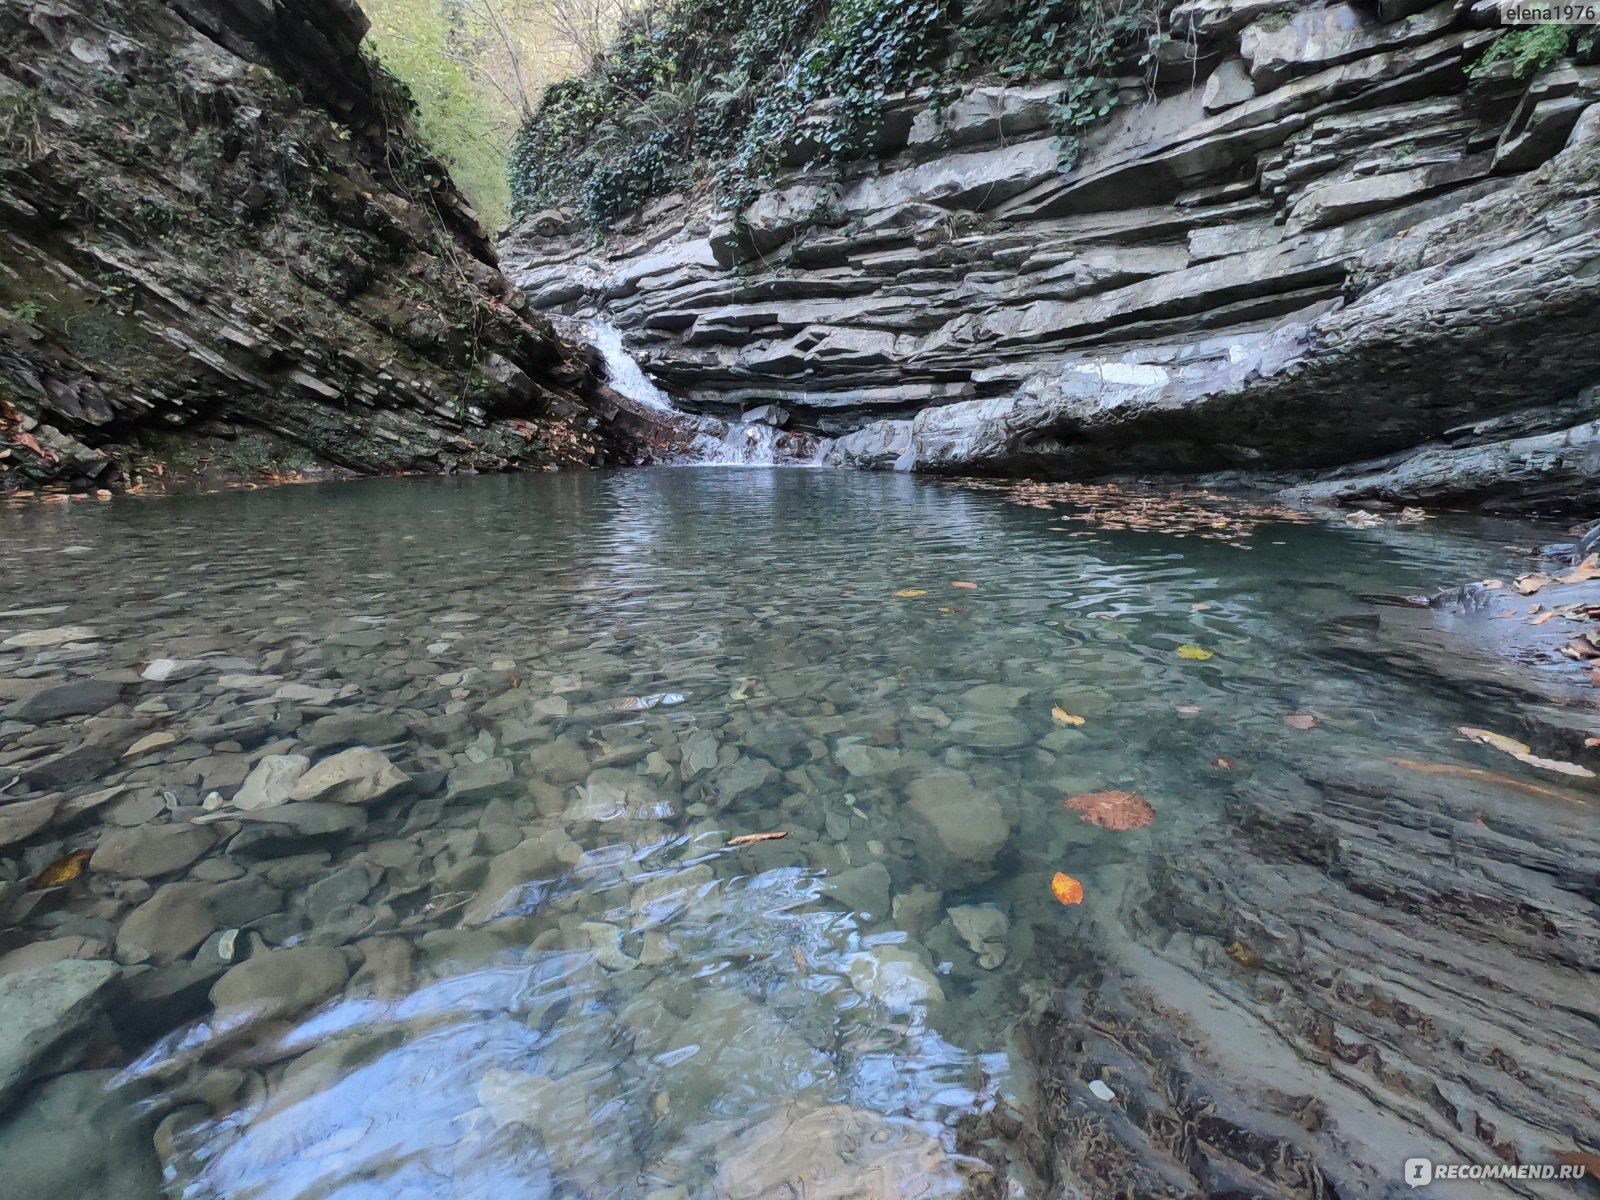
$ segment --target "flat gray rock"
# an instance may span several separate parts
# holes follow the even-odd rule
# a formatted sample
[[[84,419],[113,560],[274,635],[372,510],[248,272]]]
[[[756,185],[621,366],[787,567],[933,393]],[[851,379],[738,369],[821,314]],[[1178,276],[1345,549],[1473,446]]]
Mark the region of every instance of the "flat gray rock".
[[[99,1011],[103,995],[121,972],[113,963],[70,959],[0,975],[0,1111],[4,1110],[37,1074],[70,1065],[82,1048],[69,1045],[72,1039]]]
[[[121,696],[121,685],[101,680],[84,679],[46,689],[15,706],[11,715],[18,719],[36,724],[68,716],[98,713],[118,702]]]
[[[89,864],[94,871],[134,878],[151,878],[177,871],[190,865],[215,843],[215,836],[210,830],[185,823],[174,823],[163,825],[144,825],[110,833],[101,841]]]
[[[0,802],[0,847],[9,846],[27,839],[48,825],[61,803],[60,796],[50,796],[31,800]]]

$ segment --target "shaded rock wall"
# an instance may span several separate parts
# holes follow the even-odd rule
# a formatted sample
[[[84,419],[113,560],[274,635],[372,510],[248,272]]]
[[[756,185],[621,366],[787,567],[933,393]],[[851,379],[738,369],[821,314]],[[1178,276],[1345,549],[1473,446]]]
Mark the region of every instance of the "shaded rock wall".
[[[0,9],[0,487],[42,483],[113,484],[146,468],[227,463],[236,468],[333,464],[363,472],[487,470],[632,458],[633,433],[649,428],[593,392],[589,357],[562,343],[499,272],[492,248],[443,167],[413,138],[402,90],[358,50],[367,22],[352,0],[13,0]]]
[[[530,219],[503,246],[510,274],[542,310],[601,312],[624,331],[641,361],[688,405],[717,413],[777,402],[796,425],[837,437],[834,462],[935,471],[1080,477],[1128,471],[1302,473],[1374,459],[1370,472],[1391,472],[1397,454],[1514,442],[1591,422],[1600,346],[1587,332],[1600,324],[1600,67],[1564,62],[1519,81],[1504,61],[1467,73],[1500,35],[1491,6],[1458,0],[1433,3],[1270,5],[1188,0],[1170,12],[1178,40],[1151,95],[1136,84],[1069,173],[1060,172],[1051,126],[1056,85],[978,86],[935,108],[926,94],[905,96],[887,116],[881,157],[830,173],[792,173],[734,223],[710,194],[663,199],[597,251]],[[1473,468],[1417,490],[1434,499],[1478,498],[1507,507],[1549,502],[1570,476],[1523,465],[1551,486],[1503,486],[1486,449]],[[1391,479],[1367,492],[1411,496]]]

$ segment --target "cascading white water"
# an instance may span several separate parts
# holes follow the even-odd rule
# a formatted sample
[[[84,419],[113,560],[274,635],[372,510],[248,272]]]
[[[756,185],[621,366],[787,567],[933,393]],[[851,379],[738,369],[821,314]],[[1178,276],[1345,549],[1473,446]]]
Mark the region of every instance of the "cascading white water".
[[[668,396],[647,377],[637,362],[626,350],[620,330],[605,322],[589,320],[580,327],[581,336],[593,344],[600,353],[605,364],[608,381],[613,389],[648,408],[665,412],[676,412]]]
[[[812,455],[780,454],[780,443],[787,435],[767,423],[730,423],[711,417],[683,412],[674,406],[669,396],[648,377],[625,347],[621,331],[608,323],[592,319],[577,326],[576,335],[594,345],[604,361],[607,378],[612,389],[643,408],[672,417],[671,425],[684,431],[687,441],[686,460],[698,464],[751,466],[790,465],[816,465]]]

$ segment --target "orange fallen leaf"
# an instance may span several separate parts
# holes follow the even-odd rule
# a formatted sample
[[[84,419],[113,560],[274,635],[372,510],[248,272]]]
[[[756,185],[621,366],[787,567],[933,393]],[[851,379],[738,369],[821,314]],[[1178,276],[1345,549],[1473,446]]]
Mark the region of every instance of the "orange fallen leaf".
[[[1559,577],[1559,582],[1569,584],[1581,583],[1600,577],[1600,555],[1589,555],[1570,574]]]
[[[1116,790],[1076,794],[1063,803],[1067,809],[1080,812],[1085,821],[1110,830],[1119,832],[1128,831],[1150,825],[1155,819],[1155,810],[1136,792]]]
[[[58,455],[42,446],[31,434],[19,431],[7,435],[14,443],[30,451],[47,463],[53,463],[58,461]],[[45,497],[47,501],[54,500],[54,497]]]
[[[1497,578],[1491,578],[1480,582],[1480,586],[1486,589],[1493,590],[1503,589],[1504,585],[1504,581]]]
[[[1085,894],[1082,884],[1076,879],[1062,872],[1056,872],[1051,879],[1051,893],[1062,905],[1074,905],[1082,902]]]
[[[1181,705],[1176,708],[1177,713],[1188,715],[1193,715],[1198,714],[1202,711],[1199,705]]]
[[[1282,718],[1283,723],[1292,728],[1305,731],[1315,729],[1318,723],[1314,717],[1308,714],[1290,714]]]
[[[978,584],[974,582],[962,581],[951,581],[951,586],[955,588],[967,590],[977,590]]]
[[[79,849],[59,858],[39,872],[30,883],[29,890],[36,890],[63,885],[72,882],[81,876],[92,854],[89,849]]]
[[[727,845],[731,847],[747,845],[782,839],[788,836],[788,831],[776,831],[772,832],[758,833],[737,836],[728,840]]]
[[[1512,584],[1521,595],[1531,595],[1537,592],[1551,581],[1549,577],[1538,573],[1532,573],[1517,577]]]
[[[1059,706],[1054,706],[1051,711],[1052,719],[1059,724],[1066,726],[1082,726],[1087,722],[1084,717],[1071,713]]]
[[[1600,737],[1586,737],[1583,744],[1585,748],[1592,748],[1600,746]]]
[[[1231,769],[1234,765],[1233,760],[1220,756],[1214,759],[1212,765],[1219,768],[1226,769]]]

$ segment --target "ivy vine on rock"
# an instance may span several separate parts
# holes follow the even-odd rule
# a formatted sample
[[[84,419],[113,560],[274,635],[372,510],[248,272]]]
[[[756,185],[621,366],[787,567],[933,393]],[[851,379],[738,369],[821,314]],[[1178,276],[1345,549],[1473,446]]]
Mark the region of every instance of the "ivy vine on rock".
[[[514,205],[519,214],[565,207],[598,234],[672,189],[715,179],[725,206],[737,213],[754,201],[782,169],[870,157],[896,96],[925,88],[935,109],[960,85],[980,78],[1062,80],[1056,111],[1063,170],[1075,163],[1085,130],[1111,113],[1123,78],[1166,36],[1159,26],[1160,0],[1023,0],[977,5],[961,0],[669,0],[633,16],[594,71],[551,87],[521,128],[509,168]]]

